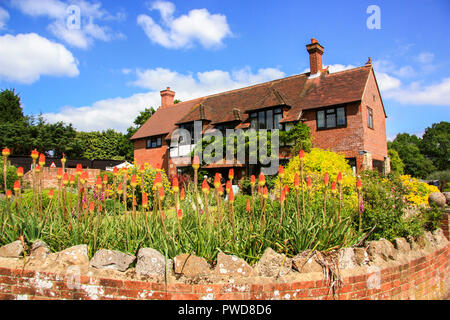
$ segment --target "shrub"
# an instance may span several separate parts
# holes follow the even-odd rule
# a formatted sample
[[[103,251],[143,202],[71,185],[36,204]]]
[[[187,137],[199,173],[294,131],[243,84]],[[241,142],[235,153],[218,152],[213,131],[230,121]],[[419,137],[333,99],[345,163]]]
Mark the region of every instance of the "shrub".
[[[6,184],[7,182],[7,189],[13,191],[13,186],[14,182],[18,179],[16,172],[17,172],[17,168],[9,164],[9,161],[7,161],[7,171],[6,175],[7,179]],[[0,192],[5,193],[4,186],[4,175],[3,170],[4,162],[3,157],[0,157]]]
[[[428,206],[428,198],[431,193],[436,192],[440,192],[438,188],[435,186],[430,185],[426,183],[418,181],[416,178],[413,178],[409,175],[402,175],[400,178],[406,190],[407,195],[406,196],[406,200],[411,203],[417,205]]]

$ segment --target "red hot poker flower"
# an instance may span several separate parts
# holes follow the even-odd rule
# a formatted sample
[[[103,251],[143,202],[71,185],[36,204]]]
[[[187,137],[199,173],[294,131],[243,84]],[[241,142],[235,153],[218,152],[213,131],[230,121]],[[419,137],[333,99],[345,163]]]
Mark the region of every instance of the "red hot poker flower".
[[[228,176],[230,180],[233,180],[234,178],[234,170],[232,167],[230,170],[229,168],[229,172]]]
[[[231,182],[229,179],[226,183],[226,188],[225,188],[227,193],[229,193],[232,188]]]
[[[142,196],[142,206],[145,208],[149,207],[148,206],[148,197],[147,193],[143,193]]]
[[[96,186],[99,190],[102,186],[102,181],[101,176],[97,176],[96,185]]]
[[[215,189],[217,189],[221,186],[220,175],[220,174],[216,172],[214,180],[214,185]]]
[[[184,188],[182,188],[180,194],[180,199],[182,202],[185,198],[185,192]]]
[[[23,167],[18,167],[17,172],[18,173],[16,173],[19,178],[22,177],[23,177],[24,173],[24,171]]]
[[[298,173],[296,173],[294,179],[294,186],[297,190],[298,189],[300,185],[299,181],[299,177]]]
[[[306,182],[307,184],[307,188],[310,189],[312,188],[312,181],[310,177],[308,177]]]
[[[94,201],[91,201],[89,204],[89,211],[92,213],[93,212],[95,208],[95,204]]]
[[[57,179],[60,180],[62,178],[63,174],[63,170],[62,168],[58,168],[57,173]]]
[[[9,190],[6,190],[6,195],[7,199],[10,199],[12,197],[12,193],[11,190],[7,189]]]
[[[32,159],[37,160],[39,156],[39,152],[35,149],[31,152],[31,155]]]
[[[279,167],[278,174],[280,178],[283,178],[284,176],[284,167],[280,165]]]
[[[251,210],[251,208],[250,199],[247,199],[246,207],[246,211],[249,213]]]
[[[81,175],[83,171],[82,168],[82,166],[79,162],[76,166],[76,175],[79,176]]]
[[[258,184],[261,186],[264,186],[265,184],[265,177],[264,173],[261,172],[259,176],[259,180]]]
[[[75,176],[74,175],[70,175],[69,183],[72,185],[75,183]]]
[[[123,185],[120,183],[118,186],[117,192],[120,196],[123,192]]]
[[[35,169],[38,174],[41,170],[41,168],[39,164],[37,164]]]
[[[210,189],[209,185],[206,179],[206,177],[203,181],[202,186],[202,191],[204,194],[208,194]]]
[[[13,188],[15,192],[16,190],[16,192],[20,190],[20,181],[18,180],[17,179],[14,183]]]
[[[256,178],[253,174],[250,179],[250,183],[252,187],[256,184]]]
[[[134,174],[132,174],[131,179],[130,185],[133,187],[136,187],[137,185],[136,175]]]
[[[324,182],[325,186],[328,186],[329,181],[329,177],[328,172],[325,172],[324,178]]]
[[[233,189],[231,188],[229,192],[228,197],[229,203],[233,204],[235,199]]]
[[[117,167],[114,167],[113,170],[113,175],[116,176],[118,175],[119,171]]]
[[[154,181],[156,187],[158,188],[162,187],[163,184],[162,175],[160,171],[159,170],[156,174]]]
[[[87,182],[88,178],[88,172],[86,171],[84,171],[81,176],[80,180],[82,184],[85,184]]]
[[[183,218],[183,214],[182,209],[178,209],[177,214],[178,219],[181,220]]]
[[[108,184],[108,177],[106,173],[103,177],[103,184],[106,185]]]
[[[359,177],[356,183],[356,186],[358,190],[361,190],[362,188],[362,182],[360,178]]]
[[[193,159],[192,166],[194,170],[198,170],[200,165],[200,161],[198,155],[194,155]]]
[[[299,158],[302,162],[304,160],[305,154],[304,150],[300,150],[299,154]]]
[[[342,175],[342,174],[340,171],[337,176],[337,183],[341,183],[343,178]]]
[[[283,191],[284,191],[287,196],[289,192],[289,186],[287,185],[285,185]]]
[[[159,199],[162,200],[164,199],[164,194],[165,196],[164,192],[164,188],[162,187],[160,187],[159,192]]]
[[[50,198],[48,199],[53,199],[54,195],[54,189],[50,189],[49,192],[48,197]]]
[[[337,190],[336,187],[336,182],[333,181],[331,185],[331,190],[334,194]]]
[[[179,185],[178,178],[175,176],[172,181],[172,188],[175,193],[178,193],[179,191]]]
[[[2,151],[2,155],[5,157],[8,157],[10,154],[10,149],[6,148],[5,147]]]
[[[267,186],[264,186],[263,193],[263,198],[267,199],[269,195],[268,196],[268,191]]]
[[[139,170],[139,171],[141,174],[145,172],[145,168],[144,164],[141,164]]]

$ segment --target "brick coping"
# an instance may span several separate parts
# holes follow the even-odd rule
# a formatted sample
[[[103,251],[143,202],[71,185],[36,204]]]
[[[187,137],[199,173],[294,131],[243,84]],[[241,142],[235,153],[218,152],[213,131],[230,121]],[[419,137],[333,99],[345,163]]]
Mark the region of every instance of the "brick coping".
[[[432,299],[442,299],[446,297],[450,288],[448,273],[450,266],[449,261],[450,243],[443,247],[405,262],[378,267],[374,266],[343,271],[342,285],[334,296],[324,279],[297,281],[282,283],[278,282],[243,284],[223,283],[201,284],[171,283],[166,284],[156,282],[116,279],[97,276],[75,275],[0,267],[0,299],[58,300],[62,299],[77,300],[147,300],[152,299],[175,300],[262,300],[271,299],[294,300],[383,300],[398,299],[402,300],[413,299],[427,300]]]

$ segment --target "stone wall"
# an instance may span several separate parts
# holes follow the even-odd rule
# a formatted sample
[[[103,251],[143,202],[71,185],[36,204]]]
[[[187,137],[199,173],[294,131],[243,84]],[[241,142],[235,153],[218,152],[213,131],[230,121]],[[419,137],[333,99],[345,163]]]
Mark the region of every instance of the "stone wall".
[[[164,276],[153,277],[136,273],[146,263],[155,263],[159,259],[143,259],[148,254],[153,254],[158,252],[150,248],[138,253],[136,268],[127,269],[127,262],[121,272],[111,269],[111,263],[103,270],[93,267],[108,259],[108,252],[104,252],[96,258],[97,253],[90,262],[87,256],[87,247],[83,245],[70,248],[60,252],[48,254],[47,260],[60,263],[64,268],[45,268],[48,263],[39,262],[38,251],[40,256],[46,252],[45,245],[41,242],[33,244],[33,250],[24,267],[23,258],[6,258],[4,256],[21,255],[20,241],[0,248],[0,278],[0,299],[166,299],[170,300],[213,299],[221,300],[236,299],[242,300],[281,299],[287,300],[310,299],[368,300],[411,299],[442,299],[446,297],[450,286],[448,274],[450,267],[449,261],[450,245],[439,229],[432,234],[428,232],[416,240],[397,238],[393,244],[386,240],[372,241],[362,248],[346,248],[335,252],[341,286],[332,292],[330,285],[316,262],[320,260],[321,253],[307,254],[302,253],[295,257],[286,259],[269,248],[258,263],[253,267],[247,266],[240,270],[241,276],[231,272],[233,267],[240,266],[242,262],[239,258],[222,254],[215,268],[210,270],[208,264],[200,258],[194,256],[193,265],[189,272],[205,268],[211,273],[207,276],[188,278],[185,272],[178,270],[180,263],[184,266],[191,255],[180,255],[170,262],[170,274],[164,282]],[[223,273],[231,273],[231,277],[218,276]],[[243,270],[248,271],[248,276],[242,277]],[[174,271],[178,277],[172,276]],[[276,263],[282,260],[282,265]]]

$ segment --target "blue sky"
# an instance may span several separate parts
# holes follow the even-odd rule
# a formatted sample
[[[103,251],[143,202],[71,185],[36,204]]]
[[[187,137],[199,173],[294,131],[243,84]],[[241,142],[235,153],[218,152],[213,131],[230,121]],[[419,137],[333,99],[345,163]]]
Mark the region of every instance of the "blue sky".
[[[125,131],[139,112],[148,106],[158,107],[160,100],[159,91],[169,86],[176,92],[176,98],[184,100],[305,72],[310,66],[305,46],[314,36],[325,48],[323,62],[333,72],[362,65],[371,56],[387,113],[387,135],[391,140],[399,131],[421,135],[433,122],[450,121],[450,1],[299,1],[232,1],[210,1],[60,0],[0,0],[0,89],[13,88],[20,94],[26,115],[43,113],[48,120],[71,122],[80,130],[103,130],[109,128]],[[366,21],[374,12],[366,13],[371,4],[380,8],[380,29],[368,29]]]

